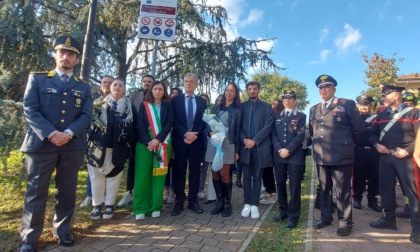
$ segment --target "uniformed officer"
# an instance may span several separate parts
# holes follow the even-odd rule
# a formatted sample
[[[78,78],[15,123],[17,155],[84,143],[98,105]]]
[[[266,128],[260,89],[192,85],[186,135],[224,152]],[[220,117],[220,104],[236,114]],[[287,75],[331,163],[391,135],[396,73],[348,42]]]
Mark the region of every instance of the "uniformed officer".
[[[301,184],[305,163],[305,157],[302,143],[305,137],[306,131],[306,115],[296,109],[296,93],[291,90],[286,90],[282,96],[283,102],[285,109],[280,113],[274,114],[274,122],[271,137],[273,148],[273,154],[274,168],[277,185],[277,189],[279,204],[279,215],[274,218],[275,223],[276,222],[288,219],[288,227],[292,229],[296,227],[300,216],[301,208]],[[286,183],[289,177],[290,199],[288,202]]]
[[[381,209],[378,205],[376,196],[379,195],[379,155],[374,147],[370,144],[369,139],[370,130],[373,124],[373,120],[377,115],[371,113],[373,98],[369,96],[361,95],[356,98],[358,111],[365,122],[366,130],[362,133],[354,135],[355,147],[355,157],[353,175],[353,185],[354,201],[353,205],[357,210],[362,208],[361,204],[363,192],[365,191],[366,185],[368,186],[367,195],[368,202],[367,206],[377,212],[381,212]]]
[[[370,141],[380,154],[379,161],[379,187],[383,211],[383,217],[377,221],[373,221],[369,223],[371,227],[381,229],[397,229],[396,218],[395,214],[396,208],[396,196],[395,192],[396,180],[398,174],[403,188],[408,198],[411,215],[411,222],[412,230],[410,240],[414,243],[420,244],[420,224],[419,201],[419,188],[420,184],[418,172],[418,167],[414,165],[413,156],[416,135],[419,125],[419,112],[416,108],[407,107],[402,101],[402,91],[405,87],[400,87],[389,85],[383,85],[382,92],[382,100],[387,109],[379,113],[374,121],[371,132]]]
[[[43,230],[46,204],[48,197],[49,184],[52,173],[56,170],[55,183],[56,191],[55,198],[56,202],[53,222],[54,234],[62,246],[71,247],[74,242],[70,233],[71,221],[75,207],[77,176],[79,168],[83,165],[84,151],[87,147],[86,130],[91,120],[93,105],[90,86],[73,74],[74,66],[79,63],[82,46],[77,40],[69,36],[61,36],[54,40],[55,57],[56,67],[53,71],[42,73],[30,73],[23,101],[25,117],[29,125],[21,150],[26,154],[27,184],[22,219],[21,239],[23,244],[20,251],[35,251],[38,240]]]
[[[405,105],[409,107],[415,107],[417,103],[416,102],[416,97],[413,93],[409,92],[404,92],[402,98],[402,100]]]
[[[332,77],[328,75],[321,75],[316,79],[315,83],[319,90],[322,102],[314,106],[310,110],[310,122],[309,126],[310,134],[313,139],[313,155],[317,168],[318,175],[321,185],[320,201],[321,219],[315,222],[314,227],[319,228],[330,225],[333,219],[331,210],[332,202],[331,192],[333,186],[337,196],[337,211],[339,222],[339,227],[337,231],[337,236],[346,236],[350,234],[353,225],[352,218],[351,193],[351,185],[352,169],[354,161],[354,148],[353,133],[364,132],[364,123],[356,108],[355,101],[334,97],[337,81]]]

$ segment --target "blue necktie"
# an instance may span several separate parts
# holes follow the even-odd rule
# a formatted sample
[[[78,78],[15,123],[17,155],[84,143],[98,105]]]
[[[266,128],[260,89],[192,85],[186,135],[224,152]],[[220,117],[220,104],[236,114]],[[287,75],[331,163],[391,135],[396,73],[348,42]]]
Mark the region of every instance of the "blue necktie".
[[[62,74],[60,77],[61,80],[64,86],[65,86],[68,81],[68,75],[66,74]]]
[[[289,117],[290,116],[290,112],[288,111],[286,111],[286,117]]]
[[[188,105],[187,112],[188,110],[187,117],[187,125],[188,131],[191,131],[193,127],[194,116],[193,115],[193,107],[192,96],[188,96]]]

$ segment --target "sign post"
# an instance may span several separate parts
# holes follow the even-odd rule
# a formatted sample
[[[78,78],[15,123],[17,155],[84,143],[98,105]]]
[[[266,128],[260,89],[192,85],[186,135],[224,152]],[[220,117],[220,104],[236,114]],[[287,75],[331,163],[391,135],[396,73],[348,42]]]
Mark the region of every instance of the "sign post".
[[[152,68],[152,75],[155,76],[157,55],[158,40],[171,41],[175,41],[175,27],[177,8],[177,0],[142,0],[141,3],[139,19],[138,38],[150,39],[155,40],[153,55]]]

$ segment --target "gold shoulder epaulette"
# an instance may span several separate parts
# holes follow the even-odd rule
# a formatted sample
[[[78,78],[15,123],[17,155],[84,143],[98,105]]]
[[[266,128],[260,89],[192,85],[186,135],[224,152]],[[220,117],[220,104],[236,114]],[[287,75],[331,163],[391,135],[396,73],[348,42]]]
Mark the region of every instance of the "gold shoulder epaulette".
[[[81,82],[80,81],[84,83],[88,84],[88,81],[86,81],[82,79],[75,75],[74,74],[74,78],[77,82]]]

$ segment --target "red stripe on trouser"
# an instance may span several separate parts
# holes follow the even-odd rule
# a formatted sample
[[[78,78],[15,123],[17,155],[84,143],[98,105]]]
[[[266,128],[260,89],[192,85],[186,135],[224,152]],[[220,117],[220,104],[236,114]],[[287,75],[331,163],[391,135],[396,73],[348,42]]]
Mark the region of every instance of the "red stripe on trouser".
[[[419,201],[420,201],[420,180],[419,167],[417,163],[414,159],[415,158],[412,158],[413,164],[414,174],[416,190]]]

